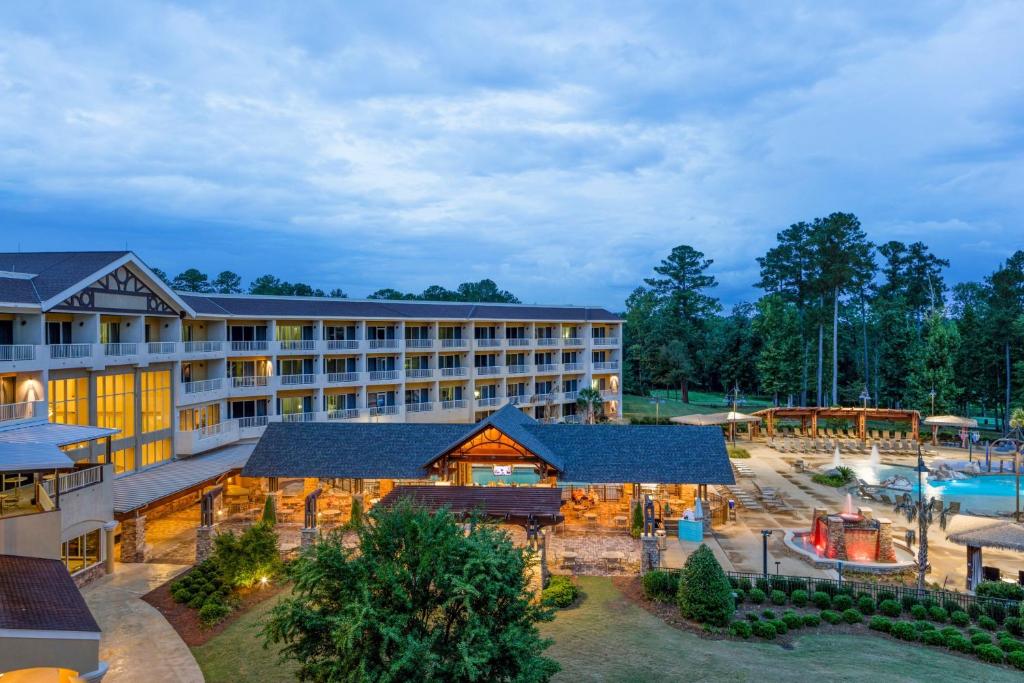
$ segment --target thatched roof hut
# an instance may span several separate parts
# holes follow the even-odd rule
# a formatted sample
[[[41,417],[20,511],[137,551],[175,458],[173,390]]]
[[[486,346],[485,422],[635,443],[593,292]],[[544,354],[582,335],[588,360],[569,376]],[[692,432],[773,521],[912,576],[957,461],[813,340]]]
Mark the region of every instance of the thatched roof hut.
[[[995,548],[1020,552],[1024,552],[1024,524],[1014,522],[1002,521],[975,525],[972,519],[969,527],[948,535],[947,539],[954,543],[966,546],[968,566],[967,589],[973,591],[983,578],[982,555],[982,548]],[[955,520],[961,520],[959,515]]]

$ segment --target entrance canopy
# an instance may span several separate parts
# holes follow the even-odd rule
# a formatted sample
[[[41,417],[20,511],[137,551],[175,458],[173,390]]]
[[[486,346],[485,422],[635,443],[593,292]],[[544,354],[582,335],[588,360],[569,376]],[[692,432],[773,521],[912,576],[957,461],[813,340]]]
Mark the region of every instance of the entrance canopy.
[[[561,493],[559,489],[550,487],[492,487],[423,485],[419,486],[398,486],[381,499],[379,505],[390,507],[402,500],[407,500],[433,511],[445,508],[456,514],[476,513],[493,520],[525,524],[531,517],[541,526],[563,522],[561,511]]]

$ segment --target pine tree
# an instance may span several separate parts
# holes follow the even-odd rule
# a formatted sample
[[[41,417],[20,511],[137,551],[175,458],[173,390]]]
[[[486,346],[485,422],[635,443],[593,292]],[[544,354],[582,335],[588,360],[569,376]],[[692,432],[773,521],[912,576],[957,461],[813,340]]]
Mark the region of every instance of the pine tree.
[[[702,545],[687,558],[680,578],[678,600],[682,616],[699,622],[716,626],[727,626],[735,610],[735,603],[731,586],[721,566],[708,546]]]
[[[911,394],[914,405],[923,411],[932,413],[932,401],[931,392],[934,391],[934,414],[947,414],[955,412],[960,392],[956,382],[955,363],[960,347],[960,336],[955,324],[945,319],[941,313],[935,312],[927,320],[925,338],[915,358],[910,381]]]

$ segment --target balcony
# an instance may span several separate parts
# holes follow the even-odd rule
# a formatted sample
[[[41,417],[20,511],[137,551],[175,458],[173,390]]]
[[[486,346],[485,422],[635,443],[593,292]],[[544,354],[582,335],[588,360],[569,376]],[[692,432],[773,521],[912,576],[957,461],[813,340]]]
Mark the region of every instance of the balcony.
[[[562,422],[565,424],[582,424],[583,421],[581,415],[575,414],[570,414],[562,417]]]
[[[536,339],[537,346],[559,346],[559,338],[555,337],[540,337]]]
[[[563,400],[568,401],[576,401],[578,397],[578,391],[567,391],[563,393]]]
[[[453,400],[441,401],[441,410],[447,410],[464,409],[467,403],[465,399],[457,399]]]
[[[24,402],[4,404],[0,404],[0,423],[2,423],[39,418],[44,418],[47,414],[47,407],[45,401],[31,401],[29,402]]]
[[[500,397],[488,397],[486,398],[482,398],[476,399],[476,404],[478,408],[494,407],[498,405],[500,401]]]
[[[441,377],[461,377],[467,375],[467,367],[463,366],[457,366],[455,367],[449,367],[441,368]]]
[[[563,367],[563,372],[579,372],[583,370],[583,364],[578,362],[572,363],[565,363]]]
[[[547,401],[553,401],[557,398],[558,394],[553,392],[548,392],[546,393],[538,393],[534,394],[531,398],[531,403],[543,403]]]
[[[238,433],[239,438],[254,438],[261,435],[269,420],[267,415],[252,416],[234,419],[237,423]]]
[[[103,345],[104,349],[104,355],[108,357],[121,357],[137,355],[139,352],[139,343],[107,343]]]
[[[475,374],[478,376],[491,376],[500,375],[503,368],[503,366],[495,365],[489,366],[479,366],[475,367]]]
[[[100,465],[60,475],[56,480],[57,484],[57,490],[60,494],[64,494],[98,484],[103,483],[103,466]],[[47,479],[40,484],[41,488],[52,498],[54,497],[54,479]]]
[[[327,382],[330,384],[359,382],[359,372],[345,372],[343,373],[327,373]]]
[[[425,349],[429,349],[433,348],[433,339],[406,339],[405,342],[406,348]]]
[[[616,337],[592,337],[592,346],[619,346],[619,339]]]
[[[409,379],[414,379],[433,378],[433,369],[429,368],[410,368],[405,370],[406,376]]]
[[[369,415],[373,417],[391,415],[397,415],[399,412],[399,406],[395,405],[387,405],[383,406],[373,406],[369,407]]]
[[[316,340],[281,340],[277,342],[279,350],[283,352],[290,351],[303,351],[310,352],[316,350]]]
[[[149,354],[160,355],[165,355],[174,354],[176,350],[176,342],[148,342],[147,345]]]
[[[230,341],[230,350],[233,352],[244,352],[267,351],[269,346],[269,342],[265,340],[261,340],[257,341]]]
[[[338,350],[357,349],[359,348],[359,340],[355,339],[332,339],[330,340],[326,340],[326,348],[330,351]]]
[[[0,345],[0,362],[13,362],[35,360],[35,345]]]
[[[215,341],[205,340],[203,341],[189,341],[183,342],[183,351],[185,354],[206,353],[219,353],[223,351],[225,341]]]
[[[180,455],[193,455],[208,451],[226,444],[236,442],[240,437],[240,428],[238,420],[228,420],[211,425],[207,425],[191,431],[182,431],[175,434],[175,454]]]
[[[529,365],[508,365],[507,368],[508,374],[527,374],[529,371]]]
[[[593,371],[617,371],[619,368],[619,361],[599,361],[592,364]]]
[[[536,372],[541,373],[551,373],[558,372],[559,364],[538,364],[536,367]]]
[[[407,413],[430,412],[433,410],[433,403],[425,401],[421,402],[405,403],[405,409]]]
[[[368,342],[368,348],[372,350],[375,349],[398,349],[398,339],[370,339]]]
[[[92,355],[92,344],[86,343],[72,343],[70,344],[56,344],[48,345],[50,358],[55,360],[87,358]]]
[[[476,347],[481,348],[496,348],[501,346],[503,339],[501,338],[479,338],[475,340]]]
[[[530,395],[526,394],[517,394],[513,395],[509,395],[508,400],[511,405],[527,405],[530,401]]]
[[[531,342],[531,339],[527,337],[516,337],[514,338],[507,338],[507,343],[509,347],[520,347],[529,346]]]
[[[468,348],[468,340],[459,338],[457,339],[441,339],[441,347],[446,349],[455,348]]]
[[[562,340],[564,346],[583,346],[583,340],[578,337],[566,337]]]
[[[192,381],[183,383],[183,393],[187,395],[191,395],[220,390],[223,385],[223,378],[215,378],[211,379]],[[243,379],[241,378],[233,378],[236,379]]]
[[[237,376],[231,378],[232,387],[238,389],[264,388],[269,386],[270,376]]]
[[[285,374],[279,376],[280,384],[283,386],[294,386],[311,385],[316,382],[316,374]]]
[[[391,381],[400,380],[401,372],[397,370],[375,370],[368,373],[369,377],[369,381],[377,382],[384,381]]]
[[[327,411],[327,420],[347,420],[358,419],[360,412],[360,410],[356,408],[352,408],[348,409],[340,409]]]
[[[607,400],[614,400],[618,398],[618,392],[613,390],[601,390],[600,393],[602,399]]]
[[[289,413],[280,415],[280,417],[282,422],[297,423],[302,422],[300,423],[312,422],[316,421],[316,412],[301,412],[299,413]]]

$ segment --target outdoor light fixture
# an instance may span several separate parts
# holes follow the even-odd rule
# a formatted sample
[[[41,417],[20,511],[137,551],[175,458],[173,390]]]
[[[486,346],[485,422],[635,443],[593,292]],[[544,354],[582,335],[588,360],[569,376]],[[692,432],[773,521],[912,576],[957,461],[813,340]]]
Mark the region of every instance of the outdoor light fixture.
[[[774,533],[769,529],[762,529],[761,531],[763,542],[763,572],[766,579],[769,575],[768,564],[768,538]]]

